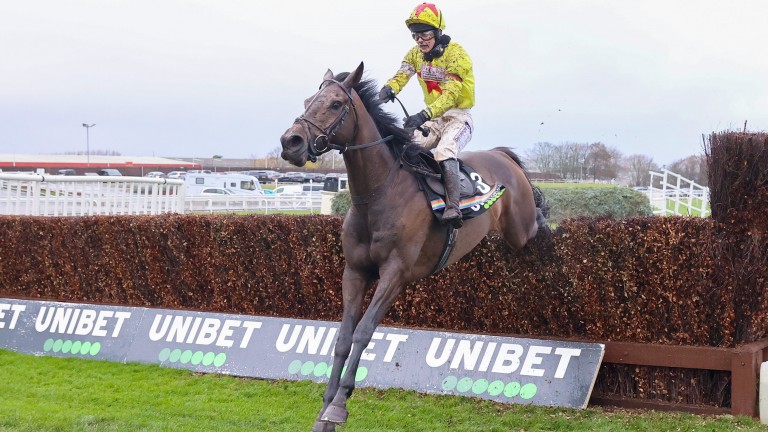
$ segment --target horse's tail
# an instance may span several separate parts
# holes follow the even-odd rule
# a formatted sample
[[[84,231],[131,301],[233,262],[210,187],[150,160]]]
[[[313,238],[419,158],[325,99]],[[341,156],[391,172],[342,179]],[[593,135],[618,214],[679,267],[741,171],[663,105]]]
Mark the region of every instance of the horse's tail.
[[[518,155],[509,148],[505,147],[497,147],[491,150],[502,152],[512,159],[523,171],[533,191],[535,205],[539,211],[537,211],[537,222],[540,227],[545,226],[546,220],[549,216],[549,211],[550,209],[549,204],[540,188],[532,184],[522,161]]]

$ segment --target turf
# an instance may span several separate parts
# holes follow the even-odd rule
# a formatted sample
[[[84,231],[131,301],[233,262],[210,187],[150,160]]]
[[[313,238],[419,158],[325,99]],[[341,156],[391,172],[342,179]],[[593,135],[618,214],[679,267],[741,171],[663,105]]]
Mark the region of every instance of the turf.
[[[38,357],[0,350],[0,431],[292,431],[309,431],[320,404],[323,386],[308,382],[267,381],[193,372],[142,364],[124,364],[69,358]],[[350,417],[347,424],[338,428],[339,432],[368,431],[607,431],[764,431],[768,429],[754,419],[728,416],[712,417],[641,411],[605,411],[599,408],[576,410],[500,404],[471,398],[421,395],[413,391],[358,389],[349,403]]]

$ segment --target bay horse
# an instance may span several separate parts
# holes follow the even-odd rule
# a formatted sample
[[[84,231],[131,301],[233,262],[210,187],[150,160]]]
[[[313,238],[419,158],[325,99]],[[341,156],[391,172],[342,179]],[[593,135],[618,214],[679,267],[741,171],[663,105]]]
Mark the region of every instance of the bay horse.
[[[363,351],[368,345],[375,330],[406,284],[430,275],[439,261],[447,241],[447,228],[435,218],[413,174],[401,168],[398,158],[408,146],[413,146],[411,130],[402,129],[394,116],[382,110],[375,83],[370,80],[362,81],[364,64],[360,64],[354,72],[335,75],[328,69],[318,91],[304,102],[305,111],[281,137],[282,159],[300,167],[327,151],[336,150],[342,152],[348,175],[348,185],[353,203],[344,220],[341,235],[345,264],[342,280],[343,315],[334,351],[332,371],[323,399],[323,403],[312,430],[316,432],[335,431],[336,424],[345,422],[348,416],[347,401],[355,387],[355,377]],[[511,246],[521,248],[545,226],[543,197],[535,192],[518,157],[509,148],[495,148],[487,151],[465,152],[460,155],[488,184],[498,183],[506,187],[505,193],[483,214],[467,221],[456,233],[454,248],[444,265],[449,265],[468,253],[492,230],[499,231]],[[379,281],[367,310],[363,310],[364,296]],[[341,377],[346,362],[347,370]]]

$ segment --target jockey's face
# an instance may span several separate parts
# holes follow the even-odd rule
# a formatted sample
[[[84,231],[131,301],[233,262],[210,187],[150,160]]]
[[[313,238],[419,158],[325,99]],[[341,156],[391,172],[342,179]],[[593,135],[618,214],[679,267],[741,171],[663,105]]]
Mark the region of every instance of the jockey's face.
[[[412,36],[416,42],[419,48],[422,53],[426,53],[430,51],[434,46],[436,42],[434,31],[428,31],[419,33],[412,32]]]

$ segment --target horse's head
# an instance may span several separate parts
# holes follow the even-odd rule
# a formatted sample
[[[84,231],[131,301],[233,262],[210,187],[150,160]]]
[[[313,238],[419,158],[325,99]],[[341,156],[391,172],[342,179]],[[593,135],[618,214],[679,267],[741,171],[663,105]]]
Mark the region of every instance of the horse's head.
[[[317,93],[304,101],[305,112],[299,117],[294,122],[280,138],[283,150],[280,157],[297,166],[304,166],[307,161],[316,161],[317,156],[332,150],[344,150],[347,144],[351,143],[357,132],[357,115],[355,109],[355,102],[356,94],[352,88],[360,82],[364,66],[362,61],[355,71],[351,73],[342,81],[336,81],[330,68],[326,73]],[[344,123],[351,110],[354,117],[350,122]]]

